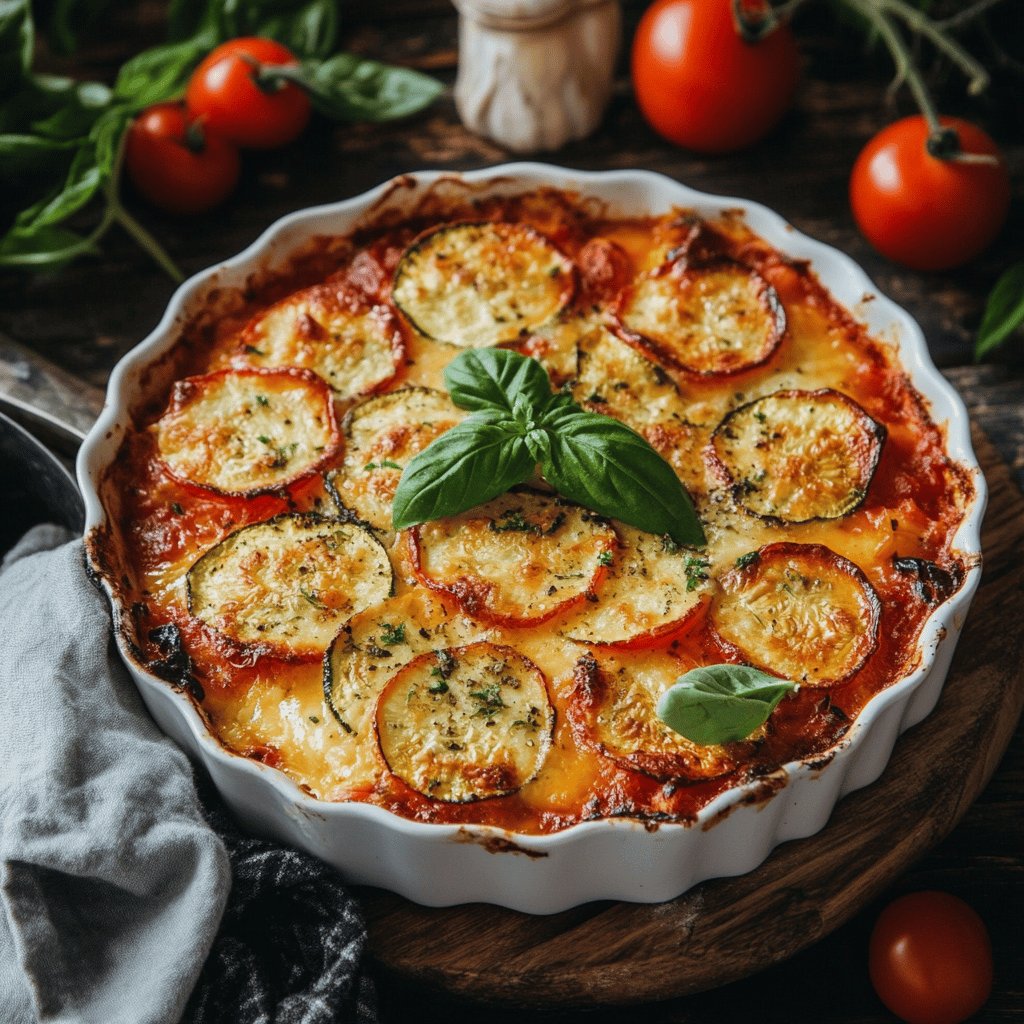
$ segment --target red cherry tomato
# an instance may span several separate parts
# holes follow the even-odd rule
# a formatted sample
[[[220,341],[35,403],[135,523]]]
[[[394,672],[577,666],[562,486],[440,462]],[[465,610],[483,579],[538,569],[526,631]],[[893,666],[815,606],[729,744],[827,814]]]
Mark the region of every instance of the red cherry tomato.
[[[932,156],[927,149],[928,127],[923,115],[914,115],[891,124],[874,136],[858,156],[850,180],[850,201],[855,220],[868,241],[887,258],[917,270],[945,270],[970,261],[993,241],[1006,219],[1011,197],[1010,176],[995,143],[985,132],[966,121],[949,117],[940,119],[943,125],[955,130],[964,154],[982,154],[996,158],[994,163],[963,162]]]
[[[159,208],[175,214],[197,214],[210,209],[225,199],[235,187],[241,171],[237,148],[215,134],[190,121],[183,106],[176,103],[161,103],[144,110],[130,126],[125,145],[125,169],[134,186],[146,199]]]
[[[871,936],[869,950],[869,972],[876,992],[890,1010],[908,1024],[958,1024],[978,1011],[990,994],[993,977],[991,945],[985,925],[971,907],[951,894],[934,891],[911,893],[895,900],[881,913]]]
[[[185,97],[189,109],[202,118],[205,125],[241,147],[262,149],[281,146],[294,140],[305,129],[311,111],[309,97],[298,85],[278,79],[262,79],[268,66],[297,66],[299,62],[287,48],[272,40],[255,37],[245,37],[228,41],[215,48],[201,63],[190,78]]]
[[[733,15],[732,0],[656,0],[643,15],[634,38],[632,52],[632,78],[637,101],[647,122],[667,140],[698,152],[721,153],[746,147],[767,134],[789,107],[800,75],[800,59],[795,39],[785,23],[758,42],[748,43],[739,34]]]

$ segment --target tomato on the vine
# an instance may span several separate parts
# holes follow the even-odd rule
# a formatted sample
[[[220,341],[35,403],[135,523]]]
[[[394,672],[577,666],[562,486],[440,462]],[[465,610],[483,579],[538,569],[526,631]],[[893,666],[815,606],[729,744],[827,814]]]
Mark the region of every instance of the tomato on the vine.
[[[210,209],[225,199],[236,185],[240,172],[240,160],[236,147],[191,120],[180,103],[161,103],[145,109],[129,127],[125,145],[125,169],[135,188],[154,205],[168,212],[180,214],[196,214]]]
[[[723,153],[748,146],[767,134],[789,107],[800,75],[800,57],[792,31],[783,23],[757,42],[747,42],[741,35],[733,15],[733,0],[656,0],[643,15],[634,37],[632,51],[632,78],[637,102],[647,122],[667,140],[698,152]]]
[[[293,141],[305,128],[311,113],[309,97],[303,89],[273,72],[274,68],[297,68],[300,64],[290,50],[273,40],[257,37],[243,37],[228,41],[215,48],[198,66],[189,80],[185,97],[188,108],[201,118],[205,124],[228,140],[242,147],[262,149],[278,147]]]
[[[883,256],[917,270],[933,271],[953,268],[971,260],[993,241],[1005,221],[1011,198],[1010,177],[995,142],[982,130],[968,122],[952,117],[940,118],[942,125],[955,131],[961,152],[968,157],[967,161],[932,155],[928,148],[929,129],[923,115],[915,115],[890,124],[871,139],[857,158],[850,178],[850,199],[853,215],[862,233]],[[988,156],[989,162],[971,162],[971,156]]]
[[[958,1024],[977,1012],[990,995],[993,977],[991,945],[985,925],[975,911],[959,898],[945,892],[923,891],[900,897],[887,906],[879,917],[871,936],[869,948],[869,970],[872,983],[880,998],[891,1011],[909,1024]]]

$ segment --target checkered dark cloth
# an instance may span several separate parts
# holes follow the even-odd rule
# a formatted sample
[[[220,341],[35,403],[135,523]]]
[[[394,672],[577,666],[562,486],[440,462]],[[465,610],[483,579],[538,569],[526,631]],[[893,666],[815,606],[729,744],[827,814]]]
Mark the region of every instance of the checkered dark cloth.
[[[357,903],[335,871],[313,857],[269,841],[244,835],[236,828],[209,782],[203,779],[197,784],[209,821],[227,846],[233,878],[232,888],[219,931],[185,1013],[182,1024],[374,1024],[378,1018],[375,985],[363,967],[367,932]]]

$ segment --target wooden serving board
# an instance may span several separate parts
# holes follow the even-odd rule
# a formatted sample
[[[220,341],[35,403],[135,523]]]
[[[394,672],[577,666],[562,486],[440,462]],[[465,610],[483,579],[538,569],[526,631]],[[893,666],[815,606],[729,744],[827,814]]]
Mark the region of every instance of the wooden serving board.
[[[706,882],[665,904],[591,903],[557,915],[538,917],[481,904],[439,909],[423,908],[382,890],[362,889],[372,955],[385,972],[474,999],[525,1005],[580,1006],[666,999],[723,985],[792,956],[841,925],[951,831],[989,780],[1008,744],[1024,703],[1024,500],[988,440],[977,430],[973,441],[991,490],[983,534],[984,570],[942,697],[933,715],[901,737],[882,779],[841,801],[825,829],[811,838],[783,844],[758,869],[742,877]]]

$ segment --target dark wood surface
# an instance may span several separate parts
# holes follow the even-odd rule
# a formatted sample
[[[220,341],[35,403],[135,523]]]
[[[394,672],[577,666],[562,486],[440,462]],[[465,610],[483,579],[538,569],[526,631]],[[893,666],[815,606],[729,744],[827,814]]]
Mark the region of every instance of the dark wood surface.
[[[1024,254],[1023,138],[1019,80],[998,86],[992,99],[969,105],[951,76],[943,92],[944,109],[984,122],[1004,147],[1016,185],[1010,222],[995,245],[972,265],[946,274],[921,275],[891,265],[871,251],[853,226],[846,199],[848,170],[865,139],[907,107],[886,107],[887,68],[880,55],[867,55],[853,34],[810,19],[799,25],[807,67],[795,108],[770,138],[746,153],[710,160],[662,143],[642,122],[622,73],[604,123],[593,137],[545,157],[555,163],[580,168],[642,167],[660,171],[699,189],[749,198],[774,207],[800,229],[848,252],[864,266],[879,288],[905,306],[922,324],[934,358],[958,388],[1018,482],[1024,485],[1024,349],[1019,338],[990,366],[971,366],[971,343],[988,290],[1002,269]],[[866,973],[867,935],[882,903],[899,892],[928,887],[945,889],[967,898],[985,918],[994,937],[996,990],[978,1020],[998,1022],[1024,1020],[1024,941],[1019,923],[1024,881],[1024,731],[1018,727],[992,780],[955,830],[836,931],[787,961],[723,988],[638,1010],[530,1011],[529,1020],[609,1022],[643,1017],[655,1024],[736,1020],[756,1014],[761,1021],[863,1024],[892,1020],[873,994]],[[396,173],[423,168],[472,168],[503,162],[509,154],[464,131],[447,94],[428,114],[408,122],[386,126],[331,125],[316,121],[299,144],[281,152],[247,156],[242,186],[225,208],[197,221],[175,220],[132,205],[188,273],[243,249],[274,219],[297,208],[353,195]],[[0,329],[90,383],[102,385],[115,361],[155,325],[174,287],[125,237],[111,234],[100,257],[45,276],[0,275]],[[455,17],[444,0],[399,0],[374,6],[362,1],[346,6],[347,48],[424,68],[452,83],[456,57]],[[380,986],[385,1021],[477,1021],[482,1007],[382,971]],[[147,18],[108,34],[63,68],[103,78],[133,49],[160,38],[159,5],[143,5]],[[1020,544],[1007,558],[997,627],[979,623],[979,642],[1019,648],[1024,622]],[[811,902],[793,926],[824,934],[827,914]],[[523,1012],[491,1006],[485,1012],[491,1022],[522,1021]],[[642,4],[627,4],[627,39]],[[763,939],[750,933],[752,956]],[[968,741],[965,759],[979,754]]]

